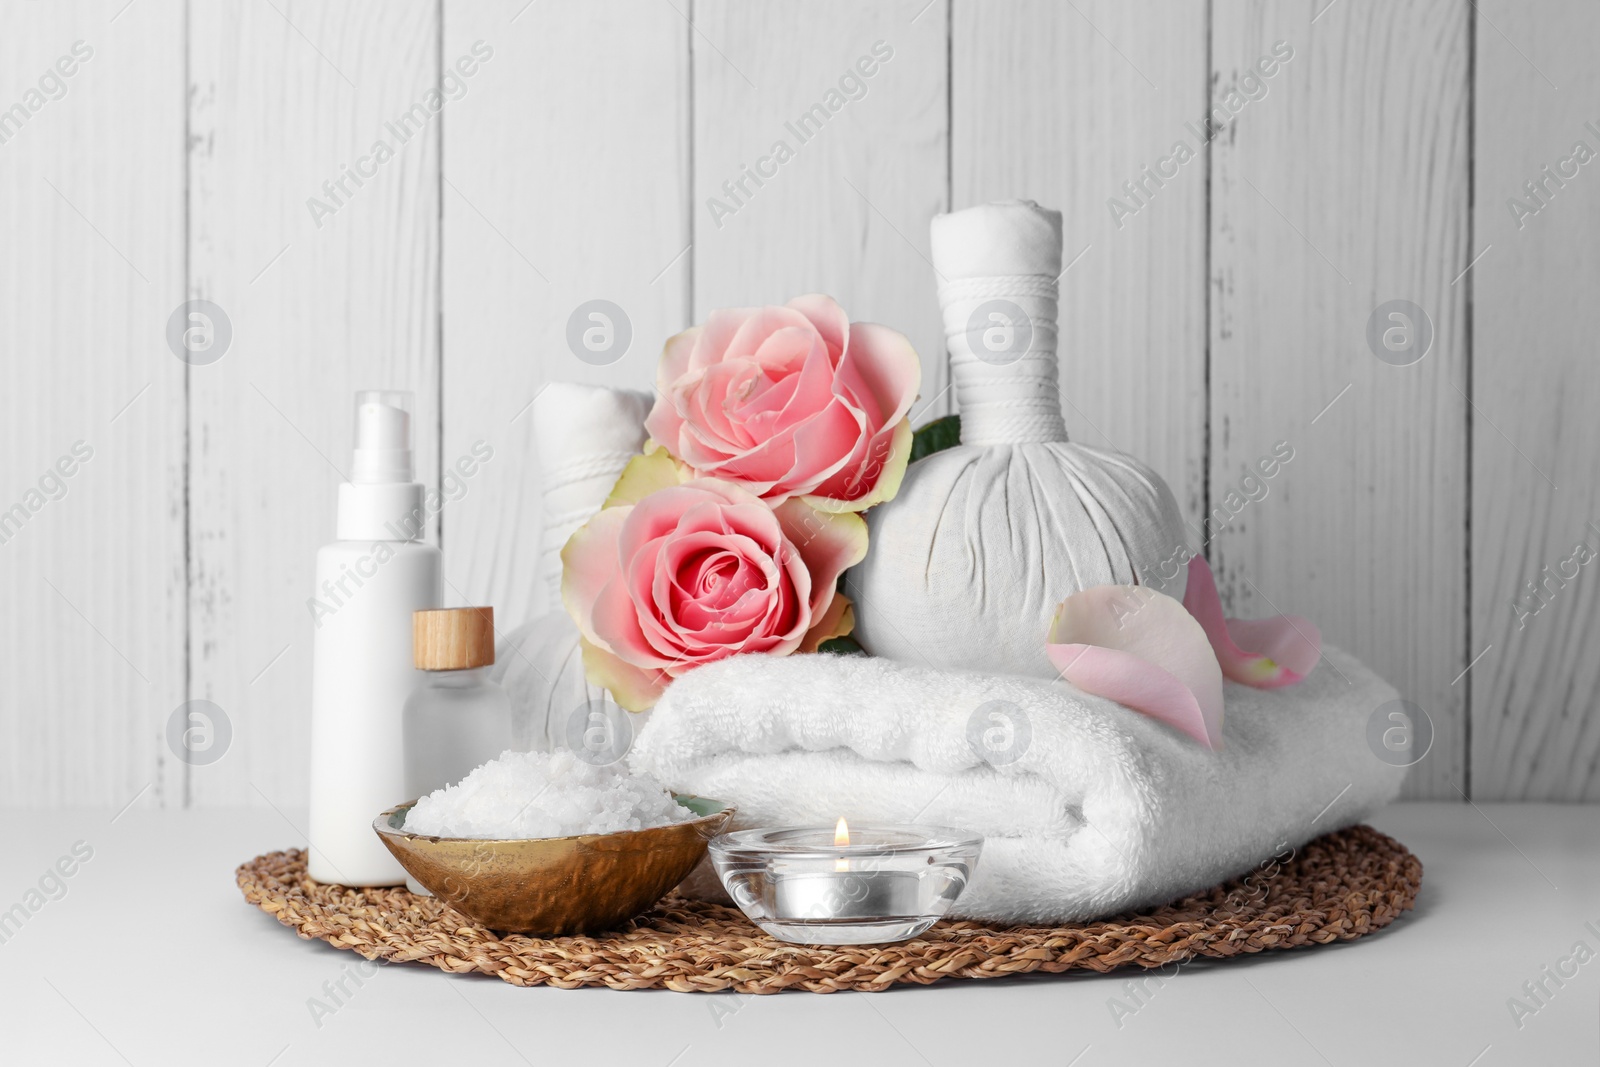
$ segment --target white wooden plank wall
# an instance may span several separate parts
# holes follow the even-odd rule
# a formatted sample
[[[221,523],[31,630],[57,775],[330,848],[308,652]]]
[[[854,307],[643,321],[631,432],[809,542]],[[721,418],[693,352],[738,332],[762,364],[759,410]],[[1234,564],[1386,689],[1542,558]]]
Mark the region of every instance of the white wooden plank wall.
[[[120,3],[11,4],[0,40],[0,99],[8,112],[0,154],[0,463],[0,509],[26,508],[26,520],[6,522],[0,553],[0,802],[9,803],[182,804],[184,776],[160,740],[167,715],[185,699],[184,365],[165,347],[166,319],[184,295],[184,29],[182,4],[158,0],[119,13]],[[17,127],[15,104],[34,112]],[[81,440],[89,458],[78,463],[72,449]]]
[[[1172,487],[1187,522],[1197,523],[1204,509],[1205,399],[1205,156],[1200,150],[1132,216],[1114,217],[1107,203],[1181,141],[1196,144],[1184,126],[1204,114],[1206,86],[1206,10],[1202,4],[1176,6],[1157,0],[1065,4],[1029,0],[1002,4],[957,3],[952,38],[953,198],[957,207],[1020,196],[1063,211],[1064,244],[1058,348],[1064,413],[1072,439],[1126,452],[1147,461]]]
[[[1355,652],[1426,712],[1434,727],[1432,751],[1413,768],[1406,787],[1413,796],[1460,799],[1466,750],[1465,685],[1452,683],[1465,666],[1466,406],[1466,291],[1452,282],[1469,261],[1469,9],[1453,0],[1390,4],[1346,2],[1317,14],[1308,4],[1221,0],[1214,7],[1212,54],[1215,100],[1278,46],[1292,53],[1253,99],[1213,142],[1211,217],[1211,463],[1212,554],[1225,605],[1242,616],[1291,612],[1315,619],[1326,640]],[[1364,339],[1374,307],[1398,297],[1418,304],[1433,318],[1432,351],[1403,368],[1379,361]],[[1272,479],[1244,480],[1280,441],[1294,453]]]
[[[819,290],[835,297],[854,320],[884,322],[906,333],[923,360],[922,400],[912,409],[916,423],[950,411],[942,337],[928,244],[928,220],[948,206],[947,0],[883,3],[834,0],[806,4],[803,14],[788,0],[697,0],[693,7],[694,106],[693,291],[696,322],[714,308],[781,302]],[[844,101],[825,123],[801,125],[801,118],[831,92]],[[762,185],[740,181],[746,167],[777,172]],[[761,164],[762,157],[779,157],[778,141],[794,152],[788,162]],[[711,199],[734,210],[729,216],[708,207]]]
[[[363,388],[410,389],[418,395],[413,440],[424,476],[436,483],[438,370],[439,124],[448,109],[402,141],[389,127],[438,82],[438,7],[430,0],[361,0],[347,3],[193,4],[190,10],[190,290],[225,309],[234,327],[233,347],[219,362],[190,369],[190,653],[192,697],[213,701],[230,718],[233,747],[223,760],[189,769],[193,803],[304,804],[309,727],[310,614],[315,552],[333,534],[336,488],[350,462],[354,391]],[[322,187],[341,178],[346,167],[376,173],[336,197]],[[379,139],[391,143],[393,159],[361,165]],[[314,197],[336,211],[314,218],[307,201]]]
[[[1389,677],[1431,716],[1437,736],[1409,791],[1436,798],[1600,799],[1596,562],[1559,579],[1579,540],[1600,551],[1593,345],[1600,199],[1586,165],[1518,224],[1505,202],[1584,140],[1600,153],[1595,76],[1583,50],[1600,17],[1573,0],[1526,19],[1506,0],[1111,2],[606,0],[578,5],[475,0],[12,4],[0,14],[0,109],[24,96],[79,39],[95,51],[0,149],[0,512],[22,501],[28,518],[1,546],[0,803],[303,804],[313,552],[332,535],[334,489],[348,460],[351,392],[368,386],[416,390],[419,461],[429,482],[481,438],[496,450],[437,521],[452,602],[493,602],[505,627],[549,606],[535,575],[540,487],[527,404],[548,381],[572,379],[647,387],[662,340],[718,307],[828,291],[855,317],[904,329],[925,361],[918,422],[952,410],[926,238],[932,214],[990,199],[1024,196],[1064,210],[1069,268],[1062,280],[1062,384],[1071,434],[1143,457],[1167,478],[1237,613],[1301,612]],[[1380,362],[1365,340],[1372,309],[1397,297],[1425,308],[1435,334],[1428,355],[1409,367]],[[565,342],[568,315],[591,298],[622,306],[634,334],[627,354],[607,367],[578,361]],[[217,764],[186,767],[167,750],[166,720],[186,699],[214,700],[234,734]],[[233,330],[224,359],[188,367],[166,345],[167,319],[185,298],[216,302]],[[441,112],[403,141],[387,128],[441,81],[452,70]],[[382,138],[394,155],[335,201],[325,190]],[[1281,440],[1295,452],[1262,493],[1240,479]],[[39,480],[81,438],[95,453],[57,488]],[[790,126],[833,89],[849,99],[804,138]],[[758,185],[742,177],[782,140],[793,153]],[[1294,52],[1258,83],[1242,78],[1281,41]],[[1208,106],[1233,104],[1208,145],[1201,129]]]
[[[1472,256],[1483,255],[1471,274],[1474,334],[1472,397],[1472,657],[1483,656],[1471,672],[1473,794],[1486,799],[1600,800],[1600,628],[1600,560],[1577,549],[1600,552],[1600,433],[1596,420],[1600,310],[1593,293],[1600,266],[1600,163],[1574,161],[1577,142],[1600,154],[1600,77],[1590,52],[1600,33],[1600,12],[1592,5],[1563,5],[1560,19],[1547,10],[1529,19],[1524,5],[1482,1],[1476,22],[1477,74],[1475,238]],[[1541,181],[1537,199],[1524,186]]]
[[[660,0],[603,0],[591,4],[524,4],[450,4],[445,7],[445,64],[451,65],[480,41],[494,52],[444,118],[444,345],[453,356],[444,364],[445,464],[449,466],[481,439],[495,451],[443,513],[447,595],[457,602],[493,603],[501,632],[553,606],[538,579],[541,481],[528,405],[546,382],[565,380],[650,388],[663,340],[687,326],[691,259],[688,211],[689,22]],[[579,305],[600,298],[622,307],[633,336],[627,350],[612,363],[597,366],[579,359],[567,344],[567,322]],[[530,161],[527,167],[505,165],[512,158]]]

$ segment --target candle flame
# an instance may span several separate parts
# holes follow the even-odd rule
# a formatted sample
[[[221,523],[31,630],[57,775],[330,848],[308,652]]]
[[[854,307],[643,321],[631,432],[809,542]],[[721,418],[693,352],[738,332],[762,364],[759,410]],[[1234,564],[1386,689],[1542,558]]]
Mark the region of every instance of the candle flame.
[[[834,837],[834,842],[835,846],[846,846],[850,845],[851,841],[848,824],[844,817],[840,817],[836,825]]]

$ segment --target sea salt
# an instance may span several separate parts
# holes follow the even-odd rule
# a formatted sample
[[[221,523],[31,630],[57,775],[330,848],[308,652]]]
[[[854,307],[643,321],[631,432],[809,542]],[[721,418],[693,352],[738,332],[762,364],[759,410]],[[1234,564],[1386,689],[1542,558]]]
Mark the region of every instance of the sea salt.
[[[566,750],[552,753],[506,751],[498,758],[476,768],[456,785],[448,786],[419,799],[403,824],[408,832],[445,837],[478,838],[541,838],[635,830],[691,820],[699,816],[676,802],[659,782],[647,776],[633,776],[620,766],[592,766]]]

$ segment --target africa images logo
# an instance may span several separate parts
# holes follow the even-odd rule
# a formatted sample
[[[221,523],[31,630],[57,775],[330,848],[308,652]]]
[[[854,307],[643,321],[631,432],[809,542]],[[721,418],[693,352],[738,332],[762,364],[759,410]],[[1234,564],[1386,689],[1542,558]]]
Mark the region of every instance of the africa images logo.
[[[1218,93],[1219,102],[1208,111],[1199,126],[1190,121],[1183,124],[1195,141],[1192,146],[1185,140],[1174,141],[1169,154],[1144,167],[1138,176],[1122,184],[1123,197],[1108,197],[1107,206],[1112,221],[1118,230],[1124,227],[1126,218],[1136,215],[1153,200],[1156,192],[1178,176],[1185,165],[1191,161],[1251,103],[1264,99],[1270,91],[1270,80],[1296,56],[1293,47],[1281,40],[1274,43],[1270,53],[1263,55],[1226,90]]]
[[[460,56],[452,66],[445,68],[438,86],[427,90],[422,97],[394,119],[384,124],[394,143],[380,137],[374,141],[368,152],[354,160],[353,164],[340,164],[340,174],[322,183],[324,198],[308,197],[306,205],[316,229],[322,229],[325,218],[338,214],[368,181],[377,176],[379,167],[395,159],[398,151],[425,129],[431,119],[442,111],[446,103],[464,98],[469,92],[468,80],[495,55],[492,47],[480,39],[471,46],[470,55]]]
[[[722,197],[708,197],[706,206],[717,229],[722,229],[724,218],[737,214],[766,183],[777,176],[781,167],[795,158],[798,150],[819,134],[827,123],[849,103],[861,100],[868,94],[870,79],[894,57],[894,48],[881,39],[872,45],[870,55],[863,55],[837,79],[837,86],[828,88],[820,100],[805,110],[794,120],[784,122],[784,131],[796,141],[792,146],[786,136],[772,142],[767,153],[757,158],[753,167],[741,163],[740,173],[721,184]]]

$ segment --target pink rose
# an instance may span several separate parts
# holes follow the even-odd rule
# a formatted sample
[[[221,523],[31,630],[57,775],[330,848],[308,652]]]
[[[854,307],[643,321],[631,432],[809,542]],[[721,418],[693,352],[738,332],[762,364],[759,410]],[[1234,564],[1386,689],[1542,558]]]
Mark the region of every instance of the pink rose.
[[[653,705],[669,681],[693,667],[744,652],[785,653],[814,650],[823,640],[848,633],[854,623],[849,599],[835,592],[839,574],[865,557],[866,525],[858,515],[823,513],[796,499],[773,508],[735,483],[697,477],[680,484],[678,468],[664,451],[656,451],[632,460],[606,507],[571,537],[563,550],[563,602],[581,630],[586,673],[593,683],[607,688],[621,706],[637,712]]]
[[[920,366],[916,353],[904,335],[874,323],[850,323],[840,306],[827,296],[810,294],[785,305],[713,311],[706,322],[668,340],[658,368],[658,397],[646,423],[652,438],[699,474],[737,482],[775,505],[798,495],[826,511],[859,511],[895,496],[909,459],[911,435],[908,413],[920,385]]]

